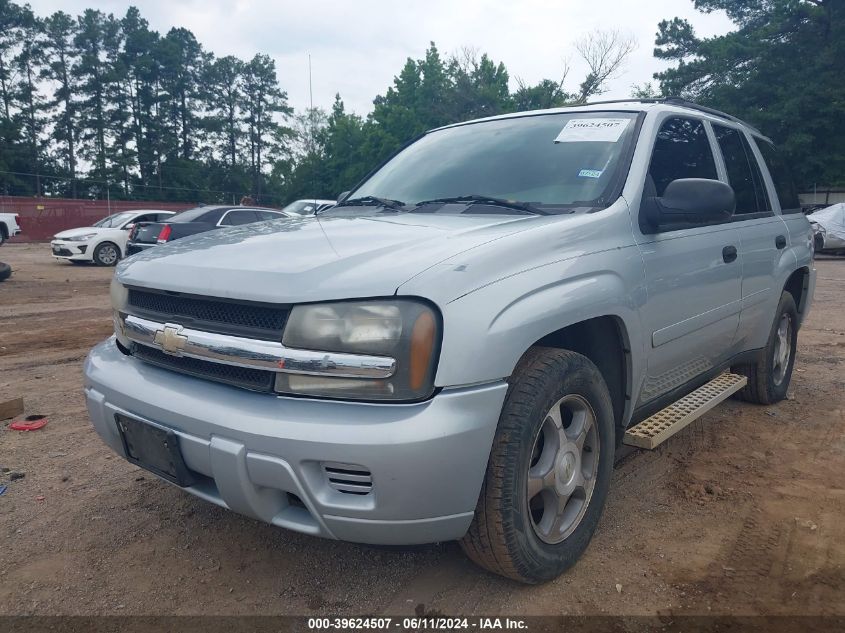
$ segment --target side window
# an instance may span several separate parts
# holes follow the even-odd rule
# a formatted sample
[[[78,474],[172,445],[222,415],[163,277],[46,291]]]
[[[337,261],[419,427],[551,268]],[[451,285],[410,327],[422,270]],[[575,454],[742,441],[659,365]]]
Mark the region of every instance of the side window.
[[[221,225],[226,226],[231,226],[248,224],[258,221],[255,212],[251,210],[232,210],[222,220]]]
[[[663,122],[657,134],[648,174],[650,182],[646,185],[646,195],[662,196],[669,183],[674,180],[686,178],[718,179],[715,163],[706,130],[701,120],[682,117],[673,117]]]
[[[153,221],[162,222],[163,222],[170,218],[174,214],[165,213],[161,213],[156,215],[156,219]]]
[[[713,128],[724,159],[729,183],[734,190],[736,198],[736,215],[744,215],[771,211],[762,175],[753,152],[744,135],[739,130],[714,124]]]
[[[134,225],[144,222],[151,222],[155,221],[156,214],[142,214],[124,224],[122,228],[134,227]]]
[[[261,220],[268,220],[277,219],[283,216],[281,214],[268,211],[256,211],[257,216]]]
[[[763,157],[773,181],[776,193],[780,202],[782,213],[801,213],[801,208],[799,200],[790,172],[782,158],[773,145],[767,141],[755,138],[755,142]]]

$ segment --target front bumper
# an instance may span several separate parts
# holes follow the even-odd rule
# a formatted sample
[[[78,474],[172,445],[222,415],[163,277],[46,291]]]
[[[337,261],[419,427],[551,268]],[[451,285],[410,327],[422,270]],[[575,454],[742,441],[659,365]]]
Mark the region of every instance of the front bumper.
[[[61,259],[83,261],[87,261],[92,259],[88,242],[80,242],[64,240],[53,240],[51,243],[51,249],[53,257],[57,259]]]
[[[176,432],[187,467],[199,476],[199,483],[184,489],[215,504],[279,526],[314,535],[373,544],[414,544],[449,540],[463,537],[472,519],[507,386],[503,381],[470,388],[444,390],[427,402],[415,404],[373,404],[299,399],[252,392],[171,372],[121,354],[111,338],[94,348],[85,362],[85,391],[89,412],[96,431],[113,450],[126,457],[114,416],[118,413],[157,424]],[[372,490],[367,494],[348,494],[333,488],[323,467],[325,463],[354,464],[371,472]]]

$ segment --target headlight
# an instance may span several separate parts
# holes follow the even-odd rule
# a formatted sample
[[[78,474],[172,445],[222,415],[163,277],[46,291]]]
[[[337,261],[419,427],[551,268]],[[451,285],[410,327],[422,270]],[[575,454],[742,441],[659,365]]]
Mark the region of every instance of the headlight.
[[[116,337],[123,346],[128,348],[130,343],[125,334],[121,312],[125,312],[125,309],[128,303],[128,291],[125,286],[120,283],[114,276],[110,285],[110,296]]]
[[[282,344],[291,348],[386,357],[396,360],[395,372],[388,378],[357,378],[319,375],[319,372],[279,373],[276,380],[276,391],[284,393],[367,400],[421,400],[431,395],[441,336],[440,319],[435,310],[420,301],[397,299],[300,305],[293,308],[284,331]]]
[[[87,241],[91,239],[97,235],[96,233],[91,233],[93,234],[89,234],[71,237],[65,238],[67,241],[71,241],[78,242]]]

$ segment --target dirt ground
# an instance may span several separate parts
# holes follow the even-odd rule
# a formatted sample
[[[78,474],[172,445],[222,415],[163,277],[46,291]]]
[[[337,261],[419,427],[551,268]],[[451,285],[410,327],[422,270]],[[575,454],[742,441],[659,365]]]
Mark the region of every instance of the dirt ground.
[[[665,615],[700,614],[845,615],[845,259],[820,259],[815,306],[799,337],[799,354],[789,400],[769,408],[728,401],[652,452],[632,452],[618,463],[608,503],[596,536],[582,560],[569,572],[545,586],[526,587],[483,572],[467,561],[455,543],[404,549],[376,548],[322,540],[282,530],[223,510],[184,493],[111,454],[89,425],[82,395],[81,363],[89,348],[111,332],[108,286],[113,270],[55,262],[44,245],[8,245],[0,249],[0,258],[16,269],[11,279],[0,284],[0,401],[23,394],[28,414],[46,414],[50,422],[44,430],[26,433],[8,430],[9,421],[0,424],[0,483],[9,486],[0,499],[0,614],[287,614],[310,615],[411,614],[419,604],[446,614],[584,614]],[[26,475],[12,482],[8,470]]]

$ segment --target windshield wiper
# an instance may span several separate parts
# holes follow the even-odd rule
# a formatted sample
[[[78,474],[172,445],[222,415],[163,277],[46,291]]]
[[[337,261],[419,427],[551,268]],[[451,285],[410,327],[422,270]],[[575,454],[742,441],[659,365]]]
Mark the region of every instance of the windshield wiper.
[[[534,206],[527,202],[509,200],[488,196],[475,194],[450,197],[446,197],[420,201],[415,206],[415,209],[425,205],[441,203],[445,204],[452,203],[484,204],[523,211],[528,213],[540,215],[549,215],[547,211]]]
[[[337,204],[332,208],[336,208],[346,206],[379,206],[388,208],[394,210],[399,210],[405,207],[405,203],[401,201],[392,199],[372,196],[364,196],[359,198],[347,199]]]

